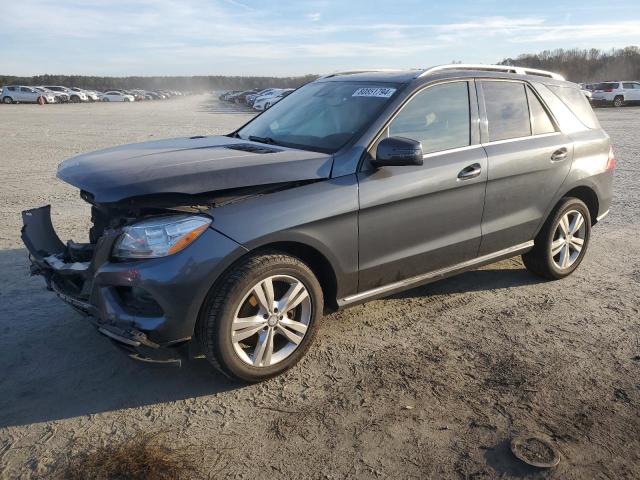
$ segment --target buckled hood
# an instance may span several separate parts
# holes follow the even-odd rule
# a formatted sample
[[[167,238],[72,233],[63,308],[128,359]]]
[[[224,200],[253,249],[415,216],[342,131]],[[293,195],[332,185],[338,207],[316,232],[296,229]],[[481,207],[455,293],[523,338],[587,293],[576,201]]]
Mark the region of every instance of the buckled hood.
[[[198,194],[243,187],[287,182],[329,178],[333,158],[326,154],[254,142],[223,136],[170,139],[125,145],[84,154],[68,159],[60,164],[57,175],[60,179],[89,193],[95,203],[110,203],[133,197],[155,194]]]

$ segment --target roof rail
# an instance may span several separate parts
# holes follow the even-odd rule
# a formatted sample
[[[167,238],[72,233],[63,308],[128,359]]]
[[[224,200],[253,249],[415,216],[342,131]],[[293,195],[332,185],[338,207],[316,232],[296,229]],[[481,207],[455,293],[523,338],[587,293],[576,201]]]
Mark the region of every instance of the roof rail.
[[[509,73],[513,73],[521,75],[535,75],[547,77],[559,80],[566,80],[562,75],[553,72],[525,67],[516,66],[500,65],[470,64],[448,64],[446,65],[441,65],[429,68],[420,73],[417,78],[432,74],[440,71],[449,70],[471,70],[492,71],[496,71]]]
[[[319,77],[318,79],[324,79],[334,77],[340,75],[346,75],[363,73],[374,72],[397,72],[403,70],[397,69],[389,69],[373,68],[371,69],[362,69],[346,71],[339,71],[324,75]]]

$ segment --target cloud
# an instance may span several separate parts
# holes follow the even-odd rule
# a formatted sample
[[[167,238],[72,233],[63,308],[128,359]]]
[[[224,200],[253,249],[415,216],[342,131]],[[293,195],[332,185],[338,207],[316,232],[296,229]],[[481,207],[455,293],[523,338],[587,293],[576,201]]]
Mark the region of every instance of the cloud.
[[[140,73],[163,71],[182,74],[247,72],[287,74],[330,71],[345,65],[357,67],[363,64],[396,67],[432,64],[436,61],[464,58],[472,61],[501,59],[499,52],[517,56],[527,44],[527,49],[575,46],[575,42],[588,42],[595,47],[623,42],[632,43],[640,29],[640,20],[624,20],[581,22],[570,23],[566,17],[558,20],[544,16],[490,16],[423,22],[418,15],[414,21],[394,21],[394,16],[378,16],[381,21],[373,22],[351,9],[349,15],[331,10],[326,2],[284,7],[264,1],[258,7],[246,0],[69,0],[54,3],[47,0],[23,0],[4,4],[0,24],[0,34],[8,47],[3,55],[3,64],[23,73],[46,67],[57,71],[112,72]],[[295,23],[295,18],[307,20]]]

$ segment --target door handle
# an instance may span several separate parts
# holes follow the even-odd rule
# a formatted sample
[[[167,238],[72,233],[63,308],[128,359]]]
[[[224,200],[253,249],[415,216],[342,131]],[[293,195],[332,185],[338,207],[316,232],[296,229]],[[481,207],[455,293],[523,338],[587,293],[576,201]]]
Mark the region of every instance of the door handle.
[[[481,166],[479,163],[475,163],[470,165],[459,172],[457,178],[460,180],[466,180],[471,179],[477,177],[481,174]]]
[[[567,158],[568,156],[568,151],[566,147],[563,147],[553,152],[551,156],[551,161],[561,161]]]

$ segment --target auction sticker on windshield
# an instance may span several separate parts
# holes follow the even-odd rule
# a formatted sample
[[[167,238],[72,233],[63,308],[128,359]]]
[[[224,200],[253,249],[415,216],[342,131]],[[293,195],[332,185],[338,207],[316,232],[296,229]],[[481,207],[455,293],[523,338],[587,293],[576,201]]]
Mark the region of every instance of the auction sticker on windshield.
[[[395,93],[396,89],[394,88],[378,88],[366,87],[364,88],[360,88],[355,91],[352,96],[355,97],[368,97],[389,98]]]

